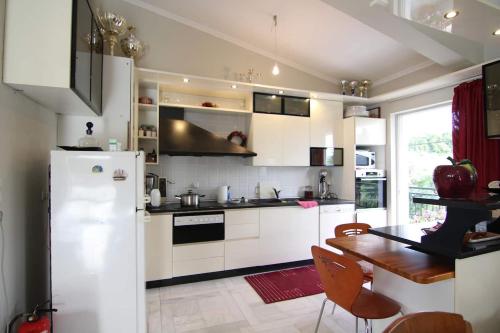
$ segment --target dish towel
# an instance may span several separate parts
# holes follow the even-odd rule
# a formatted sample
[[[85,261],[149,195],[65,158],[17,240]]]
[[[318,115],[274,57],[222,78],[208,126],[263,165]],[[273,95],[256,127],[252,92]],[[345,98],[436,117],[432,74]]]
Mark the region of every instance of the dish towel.
[[[315,201],[297,201],[297,203],[301,206],[306,209],[308,208],[312,208],[318,206],[318,203]]]

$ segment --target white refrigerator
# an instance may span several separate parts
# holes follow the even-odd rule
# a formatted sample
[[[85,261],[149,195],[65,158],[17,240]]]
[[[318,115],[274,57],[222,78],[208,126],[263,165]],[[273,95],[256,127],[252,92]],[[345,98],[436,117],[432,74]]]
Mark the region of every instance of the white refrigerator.
[[[144,253],[144,154],[136,152],[105,152],[51,151],[50,187],[50,238],[51,284],[52,307],[59,310],[53,314],[53,330],[57,333],[73,333],[146,332]]]

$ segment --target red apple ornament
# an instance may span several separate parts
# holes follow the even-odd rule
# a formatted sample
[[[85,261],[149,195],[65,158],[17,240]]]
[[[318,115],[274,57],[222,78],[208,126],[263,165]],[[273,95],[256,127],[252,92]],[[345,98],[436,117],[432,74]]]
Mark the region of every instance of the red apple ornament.
[[[467,198],[473,191],[477,181],[477,172],[470,160],[463,160],[458,163],[450,157],[447,158],[453,165],[441,165],[436,167],[434,171],[433,178],[434,183],[439,196],[442,198]]]

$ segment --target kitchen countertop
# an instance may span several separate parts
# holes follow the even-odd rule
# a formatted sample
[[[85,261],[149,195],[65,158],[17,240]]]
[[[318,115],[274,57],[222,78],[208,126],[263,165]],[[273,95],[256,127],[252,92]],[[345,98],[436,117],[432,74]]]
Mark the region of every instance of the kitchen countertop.
[[[197,207],[185,207],[180,205],[180,203],[166,203],[162,204],[158,207],[154,207],[147,205],[146,210],[152,214],[159,213],[189,212],[219,210],[236,209],[253,208],[276,207],[299,206],[296,201],[300,199],[294,198],[282,199],[279,201],[276,199],[253,199],[246,203],[231,203],[221,204],[214,201],[200,201],[200,205]],[[327,199],[323,200],[317,199],[313,199],[320,205],[354,204],[354,201],[339,199]]]
[[[327,239],[327,244],[398,275],[420,284],[427,284],[450,279],[455,277],[454,260],[435,255],[431,255],[410,249],[405,244],[374,235],[370,234],[365,234],[352,237],[346,237]]]

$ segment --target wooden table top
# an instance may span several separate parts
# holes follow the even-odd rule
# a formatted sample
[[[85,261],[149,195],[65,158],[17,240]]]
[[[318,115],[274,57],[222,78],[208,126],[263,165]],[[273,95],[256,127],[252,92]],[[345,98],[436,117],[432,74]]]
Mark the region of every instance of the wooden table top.
[[[327,244],[359,258],[417,283],[423,284],[427,284],[449,279],[455,277],[454,263],[453,260],[433,255],[426,254],[415,250],[409,249],[407,245],[391,240],[371,234],[365,234],[351,237],[332,238],[325,240]]]

